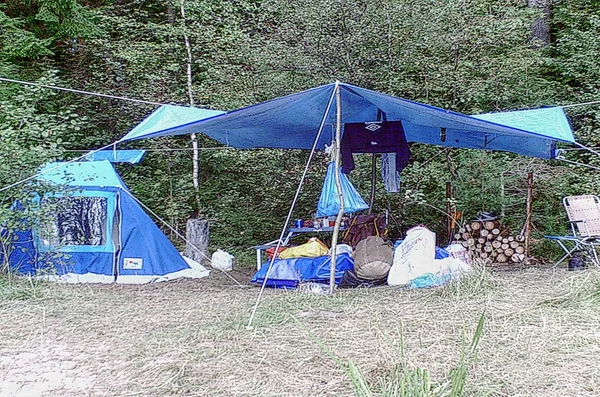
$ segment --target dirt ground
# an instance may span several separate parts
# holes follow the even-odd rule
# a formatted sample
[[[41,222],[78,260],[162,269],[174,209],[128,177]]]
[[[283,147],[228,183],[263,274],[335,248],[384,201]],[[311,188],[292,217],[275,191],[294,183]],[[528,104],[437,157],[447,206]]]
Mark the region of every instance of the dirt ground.
[[[442,382],[459,361],[465,340],[469,341],[483,312],[486,320],[477,358],[469,367],[467,395],[516,396],[600,396],[600,304],[595,295],[599,279],[597,271],[568,272],[564,269],[536,269],[490,273],[478,284],[432,290],[405,291],[394,287],[340,291],[333,297],[281,290],[266,290],[251,331],[246,326],[259,289],[255,287],[240,287],[215,270],[209,278],[138,286],[118,286],[33,284],[26,294],[5,295],[0,301],[0,397],[78,396],[354,396],[354,390],[343,364],[351,358],[375,389],[396,364],[427,369],[433,382]],[[250,272],[233,271],[233,275],[247,286]]]

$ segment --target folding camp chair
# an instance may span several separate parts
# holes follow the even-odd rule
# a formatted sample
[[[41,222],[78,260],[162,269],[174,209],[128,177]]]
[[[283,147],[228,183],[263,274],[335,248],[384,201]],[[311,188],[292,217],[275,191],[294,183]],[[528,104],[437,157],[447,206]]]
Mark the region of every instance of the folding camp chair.
[[[572,235],[568,236],[544,236],[547,238],[556,241],[566,254],[555,263],[556,266],[566,259],[570,257],[577,251],[586,253],[595,265],[600,267],[600,262],[596,248],[600,248],[600,199],[594,195],[581,195],[579,196],[568,196],[563,199],[563,205],[566,211],[572,231]]]

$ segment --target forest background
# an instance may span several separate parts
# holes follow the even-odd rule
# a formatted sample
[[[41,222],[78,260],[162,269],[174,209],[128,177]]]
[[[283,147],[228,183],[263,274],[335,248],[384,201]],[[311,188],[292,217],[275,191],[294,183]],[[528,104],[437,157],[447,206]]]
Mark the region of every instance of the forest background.
[[[37,82],[146,101],[230,110],[338,80],[466,114],[577,104],[600,100],[600,2],[591,0],[554,1],[550,0],[385,0],[231,0],[9,0],[0,5],[0,77]],[[118,171],[135,195],[183,234],[188,218],[201,217],[211,221],[211,249],[224,248],[243,258],[253,253],[247,247],[278,237],[308,154],[301,151],[223,149],[219,144],[199,134],[200,158],[199,191],[195,191],[192,180],[192,157],[190,137],[164,138],[136,142],[127,147],[149,149],[141,165],[119,165]],[[566,233],[569,228],[560,203],[565,195],[600,192],[600,182],[594,169],[507,154],[412,144],[412,163],[403,171],[402,193],[390,195],[378,180],[374,211],[389,211],[392,237],[400,237],[407,228],[424,223],[445,240],[446,181],[456,189],[455,205],[467,220],[484,210],[505,213],[504,223],[519,232],[525,221],[525,180],[528,172],[534,172],[534,254],[544,260],[553,255],[542,235]],[[157,108],[153,105],[0,82],[0,187],[30,176],[46,161],[69,159],[116,141]],[[565,108],[578,142],[591,147],[599,146],[598,127],[600,106],[580,106]],[[308,219],[316,209],[328,159],[319,153],[293,216]],[[370,157],[362,156],[350,179],[366,198],[370,190]],[[17,188],[0,192],[0,220],[6,220],[11,202],[27,191]],[[567,151],[566,158],[593,166],[600,165],[600,157],[585,151]],[[191,58],[192,85],[188,92],[188,54]],[[165,230],[176,244],[181,245],[170,230]]]

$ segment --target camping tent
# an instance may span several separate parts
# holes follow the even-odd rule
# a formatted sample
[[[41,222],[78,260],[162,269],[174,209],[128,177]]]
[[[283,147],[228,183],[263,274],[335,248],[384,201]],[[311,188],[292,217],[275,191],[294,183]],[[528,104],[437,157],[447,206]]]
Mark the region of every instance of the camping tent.
[[[17,233],[13,242],[14,248],[10,256],[11,267],[23,273],[33,274],[66,282],[79,282],[126,283],[135,284],[169,280],[182,277],[198,278],[208,276],[209,272],[201,265],[183,257],[143,210],[124,184],[110,163],[106,160],[95,162],[49,163],[40,173],[42,181],[62,185],[60,189],[52,189],[53,193],[45,193],[39,200],[42,206],[49,205],[52,211],[49,221],[40,223],[34,230],[27,230]]]
[[[571,129],[561,107],[537,112],[514,112],[510,115],[496,114],[482,115],[478,118],[396,97],[348,84],[336,82],[204,119],[127,135],[119,141],[196,133],[202,133],[224,144],[237,148],[261,148],[322,149],[336,139],[338,146],[346,123],[366,123],[380,120],[401,121],[408,141],[451,147],[514,152],[523,155],[548,159],[557,158],[557,142],[575,143]],[[281,239],[291,215],[292,207],[281,235]],[[335,266],[332,266],[331,281],[333,285]],[[336,227],[338,227],[341,216],[337,216]],[[331,260],[335,263],[336,249]],[[334,232],[334,242],[338,238]]]
[[[238,148],[270,148],[311,149],[314,143],[317,149],[322,149],[333,141],[337,107],[332,105],[336,88],[340,88],[342,123],[368,122],[377,120],[379,115],[384,115],[389,120],[401,120],[409,142],[416,142],[454,147],[507,151],[524,155],[549,159],[556,157],[556,142],[575,143],[571,129],[561,108],[538,109],[527,111],[470,116],[400,98],[344,83],[335,83],[321,86],[215,116],[177,124],[155,126],[149,130],[136,129],[122,138],[120,142],[144,138],[195,133],[201,132],[226,145]],[[325,133],[317,135],[323,125]]]

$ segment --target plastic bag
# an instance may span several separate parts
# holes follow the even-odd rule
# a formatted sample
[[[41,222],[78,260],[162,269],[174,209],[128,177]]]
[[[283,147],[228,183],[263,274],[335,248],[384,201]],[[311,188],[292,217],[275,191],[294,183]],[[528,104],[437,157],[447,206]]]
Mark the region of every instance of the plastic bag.
[[[394,254],[393,263],[388,275],[388,285],[403,285],[408,284],[411,280],[427,273],[437,274],[441,269],[439,261],[435,261],[435,234],[423,226],[417,226],[407,231],[406,237],[399,246],[395,249]]]
[[[233,262],[234,256],[222,250],[219,249],[212,254],[211,262],[211,266],[214,268],[225,271],[231,271],[233,268]]]
[[[279,253],[279,259],[286,259],[304,257],[316,257],[326,255],[329,251],[328,247],[316,237],[311,237],[308,242],[301,245],[295,247],[291,247]]]
[[[272,259],[274,255],[275,254],[275,257],[278,258],[280,253],[288,249],[288,247],[282,246],[281,245],[277,251],[277,253],[276,255],[275,252],[276,247],[275,246],[265,250],[269,259]]]
[[[452,278],[450,274],[440,274],[436,275],[428,273],[410,281],[407,288],[411,289],[428,288],[439,286],[446,284],[450,282]]]
[[[338,192],[335,180],[335,162],[331,162],[328,167],[318,204],[317,217],[337,215],[340,207]],[[340,179],[344,201],[344,213],[351,213],[370,208],[351,183],[346,175],[340,171]]]

